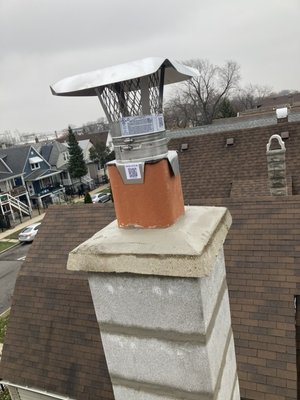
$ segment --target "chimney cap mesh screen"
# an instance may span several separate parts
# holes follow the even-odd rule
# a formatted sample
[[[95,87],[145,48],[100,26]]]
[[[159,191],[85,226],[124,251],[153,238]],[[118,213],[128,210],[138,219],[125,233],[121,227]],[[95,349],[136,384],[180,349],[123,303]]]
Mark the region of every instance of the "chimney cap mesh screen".
[[[111,84],[104,87],[100,92],[101,99],[112,122],[118,122],[122,117],[131,116],[138,116],[143,114],[142,109],[141,78],[137,78],[129,81]],[[157,71],[156,73],[152,74],[147,77],[150,113],[152,114],[156,114],[162,111],[162,100],[160,97],[159,89],[160,79],[160,73]]]

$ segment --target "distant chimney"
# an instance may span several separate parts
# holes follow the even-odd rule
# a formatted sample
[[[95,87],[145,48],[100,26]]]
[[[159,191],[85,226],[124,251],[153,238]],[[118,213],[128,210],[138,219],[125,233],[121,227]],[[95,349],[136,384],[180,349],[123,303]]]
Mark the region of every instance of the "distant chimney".
[[[35,142],[38,143],[39,143],[39,140],[37,136],[35,138]]]
[[[288,108],[286,107],[282,107],[284,108],[280,108],[276,109],[277,124],[278,123],[284,123],[288,122]]]
[[[276,196],[286,196],[288,193],[287,187],[286,172],[285,151],[286,153],[285,144],[280,136],[274,133],[270,138],[268,143],[266,147],[267,162],[268,166],[268,170],[269,186],[271,195]],[[271,145],[273,140],[278,142],[280,148],[271,149]]]

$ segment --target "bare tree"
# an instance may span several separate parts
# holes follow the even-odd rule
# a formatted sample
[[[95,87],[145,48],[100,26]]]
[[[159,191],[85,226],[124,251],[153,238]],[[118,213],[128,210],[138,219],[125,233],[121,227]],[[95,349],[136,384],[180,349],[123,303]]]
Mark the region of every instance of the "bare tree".
[[[97,121],[88,122],[84,124],[83,125],[82,127],[83,133],[96,133],[106,131],[110,128],[109,127],[108,123],[105,118],[101,117],[102,118],[97,119]]]
[[[169,100],[167,102],[164,108],[164,116],[165,122],[167,129],[184,128],[197,125],[197,111],[187,99],[178,90],[173,97]]]
[[[11,131],[7,130],[0,134],[0,144],[4,145],[9,147],[15,145],[17,142],[16,136]]]
[[[271,88],[267,86],[263,86],[250,84],[245,87],[239,90],[237,95],[234,100],[234,103],[237,109],[241,111],[245,110],[252,109],[259,107],[263,100],[267,97],[271,95]]]
[[[198,70],[199,76],[185,82],[183,86],[182,97],[184,99],[191,105],[196,117],[196,125],[207,124],[211,124],[214,118],[216,118],[219,112],[219,108],[225,98],[228,99],[233,91],[233,90],[237,88],[240,77],[240,68],[236,62],[232,61],[227,61],[224,66],[217,66],[206,60],[195,59],[184,63]]]

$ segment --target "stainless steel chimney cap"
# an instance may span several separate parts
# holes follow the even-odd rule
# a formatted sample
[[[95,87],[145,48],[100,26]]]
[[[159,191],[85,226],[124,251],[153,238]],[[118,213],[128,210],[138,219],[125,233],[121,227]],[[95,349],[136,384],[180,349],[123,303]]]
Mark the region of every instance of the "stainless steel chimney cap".
[[[111,84],[121,82],[125,82],[134,79],[152,74],[159,70],[161,67],[165,68],[164,84],[170,84],[186,80],[199,75],[198,71],[190,67],[169,59],[161,57],[150,57],[144,59],[117,65],[65,78],[50,86],[52,94],[60,96],[97,96],[95,89],[101,87]]]

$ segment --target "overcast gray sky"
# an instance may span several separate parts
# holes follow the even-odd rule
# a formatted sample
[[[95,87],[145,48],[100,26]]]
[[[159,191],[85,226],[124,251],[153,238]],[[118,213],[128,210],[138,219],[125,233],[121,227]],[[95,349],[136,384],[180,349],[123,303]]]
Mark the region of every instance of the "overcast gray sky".
[[[97,98],[73,98],[52,96],[48,85],[68,76],[150,56],[161,56],[181,60],[196,58],[205,58],[219,66],[227,60],[234,60],[240,65],[243,85],[250,83],[270,86],[275,92],[283,89],[300,90],[300,23],[300,0],[213,0],[78,0],[0,0],[0,133],[6,130],[25,132],[44,132],[65,129],[70,123],[79,126],[83,123],[95,120],[103,115]]]

